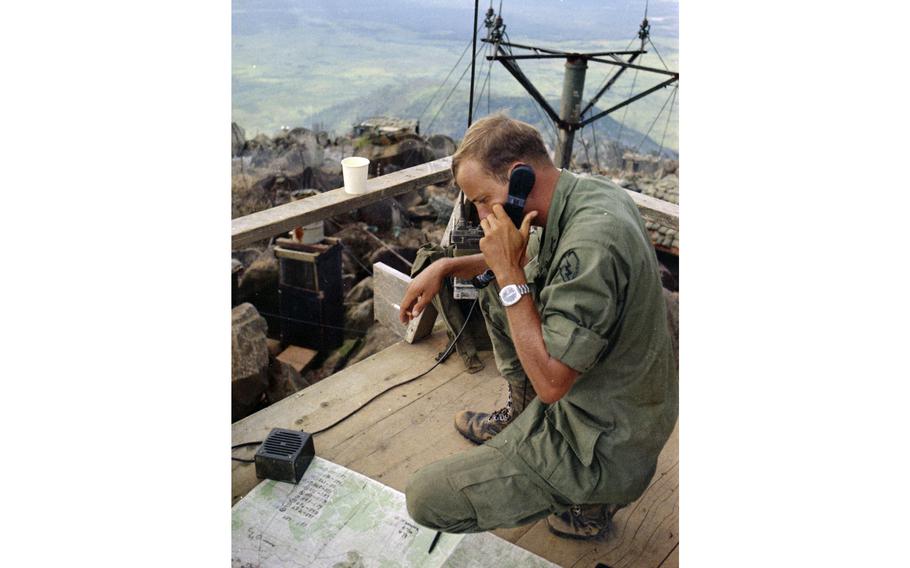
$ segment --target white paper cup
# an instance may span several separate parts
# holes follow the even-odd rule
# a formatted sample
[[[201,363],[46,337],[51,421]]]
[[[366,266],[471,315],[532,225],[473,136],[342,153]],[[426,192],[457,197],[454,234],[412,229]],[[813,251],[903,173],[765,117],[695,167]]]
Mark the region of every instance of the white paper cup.
[[[369,159],[362,157],[349,157],[343,159],[341,162],[343,172],[344,188],[346,193],[353,194],[361,194],[367,191],[367,183]]]

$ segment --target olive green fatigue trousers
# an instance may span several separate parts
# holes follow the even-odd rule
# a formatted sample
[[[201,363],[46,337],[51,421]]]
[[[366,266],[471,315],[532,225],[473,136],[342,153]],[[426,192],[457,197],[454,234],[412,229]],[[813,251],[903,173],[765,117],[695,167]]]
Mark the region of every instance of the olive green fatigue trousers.
[[[565,511],[570,505],[554,494],[548,493],[536,485],[497,450],[487,444],[433,463],[423,468],[412,477],[406,490],[407,513],[419,524],[429,528],[451,533],[469,533],[525,525],[553,513]]]
[[[544,489],[532,482],[526,473],[516,467],[497,448],[487,445],[481,445],[468,451],[440,460],[421,469],[412,477],[406,489],[406,501],[409,514],[420,525],[450,533],[465,533],[520,526],[535,521],[552,513],[565,511],[571,504],[561,497]],[[533,388],[523,371],[508,334],[506,315],[498,297],[498,291],[493,284],[481,291],[479,302],[494,349],[498,369],[513,389],[513,410],[521,413],[534,396]]]

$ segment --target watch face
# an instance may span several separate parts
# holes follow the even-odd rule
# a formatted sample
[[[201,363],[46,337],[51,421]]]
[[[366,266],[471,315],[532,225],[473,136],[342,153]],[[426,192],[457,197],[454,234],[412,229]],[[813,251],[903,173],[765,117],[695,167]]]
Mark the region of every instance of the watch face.
[[[500,294],[502,302],[506,305],[510,305],[515,303],[520,299],[520,295],[515,285],[509,285],[501,290]]]

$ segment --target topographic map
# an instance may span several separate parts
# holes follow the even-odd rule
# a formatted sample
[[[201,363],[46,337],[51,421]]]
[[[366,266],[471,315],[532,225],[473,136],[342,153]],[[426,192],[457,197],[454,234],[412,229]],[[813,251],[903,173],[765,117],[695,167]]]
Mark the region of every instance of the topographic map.
[[[443,533],[431,555],[428,551],[436,531],[419,526],[407,515],[404,494],[346,468],[315,457],[298,485],[267,480],[260,483],[232,508],[232,568],[308,567],[349,568],[469,567],[492,565],[500,566],[551,567],[556,565],[489,533],[462,535]]]

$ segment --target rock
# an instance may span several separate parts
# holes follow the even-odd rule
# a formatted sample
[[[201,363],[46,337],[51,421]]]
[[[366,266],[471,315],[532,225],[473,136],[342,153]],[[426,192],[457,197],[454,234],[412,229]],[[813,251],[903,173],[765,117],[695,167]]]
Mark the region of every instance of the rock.
[[[659,265],[660,276],[663,288],[664,288],[670,291],[678,291],[678,283],[676,279],[673,275],[671,270],[666,266],[662,262]]]
[[[391,251],[384,248],[379,248],[369,258],[369,265],[371,266],[377,262],[381,262],[397,270],[406,274],[411,274],[411,267],[406,264]],[[399,247],[391,247],[393,251],[413,264],[416,257],[416,249]]]
[[[240,156],[246,143],[245,132],[243,128],[239,126],[236,122],[232,122],[231,126],[232,132],[232,157]]]
[[[346,305],[344,327],[351,329],[355,329],[359,331],[365,331],[372,325],[374,317],[373,312],[373,299],[370,298],[359,303],[354,303]]]
[[[357,210],[359,219],[365,223],[386,230],[391,228],[395,223],[395,218],[400,216],[394,199],[389,198],[364,206]]]
[[[266,394],[269,404],[273,404],[293,394],[309,385],[293,367],[277,359],[272,358],[269,365],[269,379]]]
[[[679,355],[678,357],[679,345],[679,296],[678,292],[672,292],[664,288],[663,293],[667,308],[667,319],[672,341],[674,354],[678,370]]]
[[[361,338],[345,340],[342,346],[330,353],[323,363],[321,367],[315,374],[320,380],[334,373],[343,368],[352,354],[362,342]]]
[[[249,298],[258,293],[273,290],[277,290],[278,286],[279,272],[279,264],[271,247],[269,247],[258,255],[256,259],[245,270],[240,282],[240,294],[242,298]]]
[[[455,201],[444,196],[436,195],[430,195],[428,199],[428,204],[430,207],[436,214],[437,219],[447,221],[451,215],[455,205]]]
[[[435,156],[436,159],[452,155],[456,151],[457,147],[453,139],[443,134],[435,134],[427,137],[427,142]]]
[[[361,347],[354,356],[349,359],[348,365],[352,365],[402,340],[395,334],[390,332],[385,326],[379,325],[374,325],[368,331],[364,339]]]
[[[442,238],[446,228],[446,224],[438,224],[425,221],[421,223],[421,230],[425,236],[425,241],[427,242],[438,243],[442,241]]]
[[[417,228],[410,227],[401,229],[394,241],[400,247],[417,249],[427,242],[425,234]]]
[[[270,138],[264,134],[260,134],[245,143],[243,154],[250,157],[250,162],[253,166],[260,167],[267,165],[273,159],[275,151],[275,146]]]
[[[239,304],[239,282],[243,267],[242,263],[236,259],[232,259],[231,264],[231,302],[232,308]]]
[[[280,311],[280,300],[278,287],[279,275],[279,265],[272,249],[267,247],[244,272],[240,280],[238,294],[238,301],[252,303],[258,311],[262,313],[268,322],[269,332],[276,336],[279,332],[281,321],[276,316]]]
[[[340,161],[332,159],[327,158],[323,160],[323,161],[320,167],[321,170],[326,174],[334,176],[342,176],[343,180],[343,169],[341,165]]]
[[[657,181],[655,186],[658,189],[674,191],[672,190],[678,190],[679,182],[678,177],[674,174],[668,174]]]
[[[345,297],[345,303],[359,303],[371,298],[373,295],[373,282],[372,277],[366,277],[354,286]]]
[[[366,259],[374,251],[380,247],[377,242],[364,232],[365,230],[362,225],[353,224],[343,227],[342,229],[330,235],[342,240],[346,248],[351,254],[355,255],[360,259]]]
[[[411,191],[395,198],[398,202],[402,210],[406,210],[412,207],[419,205],[423,200],[423,199],[419,193],[415,191]]]
[[[415,222],[426,220],[434,220],[438,218],[438,212],[428,205],[416,205],[418,206],[411,207],[406,210],[406,215],[410,221]]]
[[[244,303],[232,309],[232,423],[248,415],[258,408],[262,395],[269,386],[268,372],[269,362],[269,354],[266,339],[267,324],[252,304]]]
[[[231,255],[233,259],[237,260],[241,263],[244,270],[250,267],[250,266],[260,255],[263,252],[254,248],[246,248],[232,251]]]

